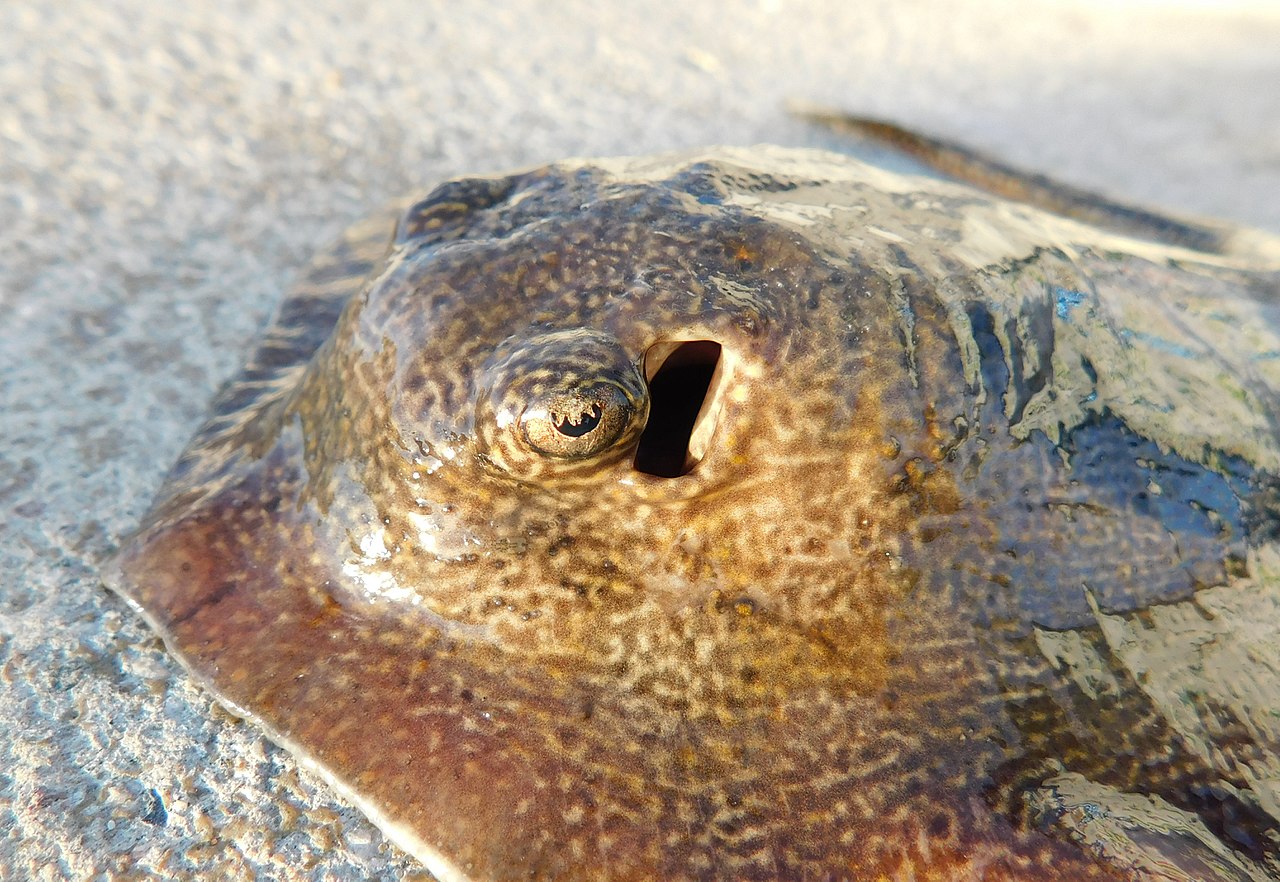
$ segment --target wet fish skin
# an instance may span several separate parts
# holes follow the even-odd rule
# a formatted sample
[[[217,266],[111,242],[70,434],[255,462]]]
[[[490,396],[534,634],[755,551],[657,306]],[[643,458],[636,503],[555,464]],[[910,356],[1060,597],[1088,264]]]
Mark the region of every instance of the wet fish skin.
[[[320,258],[173,472],[147,520],[106,571],[107,582],[139,608],[197,680],[308,762],[442,879],[1143,879],[1268,879],[1280,873],[1275,805],[1277,676],[1264,646],[1276,629],[1276,366],[1280,245],[1255,233],[1200,251],[1087,226],[954,184],[886,172],[834,154],[757,147],[678,157],[588,161],[446,184],[390,222],[365,224]],[[709,447],[688,473],[664,478],[635,468],[647,423],[666,418],[646,354],[698,339],[720,344]],[[522,427],[568,400],[622,429],[587,456],[543,456]],[[1205,668],[1204,642],[1236,638],[1255,655],[1248,698]],[[1160,670],[1133,647],[1162,650]]]

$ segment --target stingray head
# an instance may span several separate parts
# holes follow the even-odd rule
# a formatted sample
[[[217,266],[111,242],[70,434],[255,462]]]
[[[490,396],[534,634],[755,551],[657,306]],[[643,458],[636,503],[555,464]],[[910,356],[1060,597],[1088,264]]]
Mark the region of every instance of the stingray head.
[[[990,780],[1014,740],[974,631],[944,587],[920,581],[927,526],[962,504],[946,459],[963,432],[963,368],[944,310],[921,296],[905,333],[900,290],[886,272],[718,197],[706,181],[743,173],[697,165],[620,176],[587,166],[449,184],[403,214],[388,255],[350,292],[325,341],[199,438],[148,524],[122,553],[116,580],[200,680],[307,760],[444,880],[872,878],[914,871],[914,878],[955,878],[984,866],[997,878],[1088,878],[1099,869],[990,805]],[[761,178],[764,194],[787,188]]]

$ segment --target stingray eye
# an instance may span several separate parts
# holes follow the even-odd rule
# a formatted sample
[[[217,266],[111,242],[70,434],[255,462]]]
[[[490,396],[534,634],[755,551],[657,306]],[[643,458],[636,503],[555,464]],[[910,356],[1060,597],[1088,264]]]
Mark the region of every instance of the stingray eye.
[[[498,345],[478,372],[475,424],[477,448],[486,464],[522,481],[597,480],[603,468],[623,463],[644,429],[649,411],[649,395],[640,360],[611,335],[590,329],[572,328],[533,333],[519,331]]]
[[[525,439],[530,446],[543,455],[561,459],[579,459],[589,457],[607,449],[625,433],[634,416],[634,408],[623,390],[611,384],[600,384],[587,389],[568,391],[556,394],[526,409],[521,420],[521,428]]]

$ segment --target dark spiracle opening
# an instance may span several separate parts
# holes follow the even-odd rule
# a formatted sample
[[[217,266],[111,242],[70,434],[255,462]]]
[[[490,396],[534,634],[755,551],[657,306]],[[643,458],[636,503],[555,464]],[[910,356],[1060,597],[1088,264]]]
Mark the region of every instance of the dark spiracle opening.
[[[704,457],[713,429],[712,393],[721,359],[721,345],[708,339],[675,343],[659,343],[650,348],[645,357],[645,371],[649,384],[650,408],[648,420],[637,449],[634,464],[638,471],[661,477],[678,477],[687,473]]]

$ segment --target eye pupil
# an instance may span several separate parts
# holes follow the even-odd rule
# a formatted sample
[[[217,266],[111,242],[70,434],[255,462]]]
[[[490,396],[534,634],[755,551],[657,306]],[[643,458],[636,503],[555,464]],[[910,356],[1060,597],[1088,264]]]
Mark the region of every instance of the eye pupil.
[[[631,425],[635,410],[625,391],[616,384],[602,382],[587,388],[573,388],[547,395],[526,409],[521,418],[521,430],[525,442],[540,454],[558,459],[577,460],[595,456],[613,446]]]
[[[552,414],[552,422],[555,430],[566,436],[576,438],[587,434],[593,430],[600,424],[603,414],[600,403],[592,403],[591,409],[580,414],[576,419],[564,414]]]

